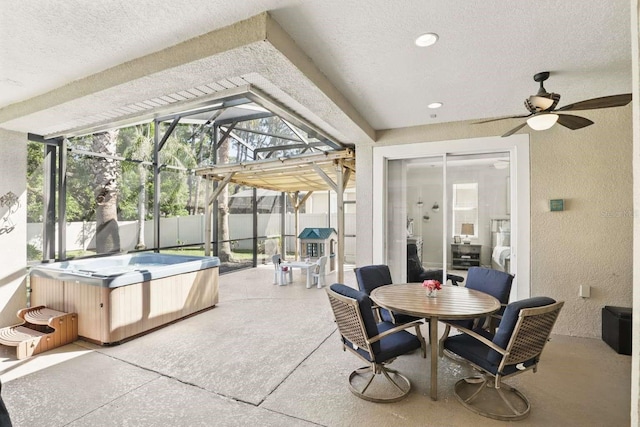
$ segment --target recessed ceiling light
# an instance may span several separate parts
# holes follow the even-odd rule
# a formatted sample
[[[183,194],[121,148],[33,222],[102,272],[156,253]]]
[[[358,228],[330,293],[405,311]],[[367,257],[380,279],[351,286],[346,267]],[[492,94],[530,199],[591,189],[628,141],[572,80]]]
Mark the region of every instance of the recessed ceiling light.
[[[438,41],[439,36],[437,34],[433,33],[426,33],[417,37],[415,41],[415,44],[420,47],[425,47],[430,46],[434,44]]]
[[[439,102],[435,102],[433,103],[429,103],[427,107],[431,109],[435,109],[439,108],[443,106],[443,103]]]

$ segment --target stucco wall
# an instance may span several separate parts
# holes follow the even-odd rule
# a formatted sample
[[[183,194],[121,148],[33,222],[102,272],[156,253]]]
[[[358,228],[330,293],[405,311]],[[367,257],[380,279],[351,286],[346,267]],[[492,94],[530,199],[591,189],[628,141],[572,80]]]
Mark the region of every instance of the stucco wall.
[[[531,136],[531,182],[532,266],[531,277],[532,291],[537,295],[549,295],[566,302],[555,332],[572,335],[601,337],[601,308],[606,305],[632,306],[633,221],[632,146],[631,106],[621,109],[608,109],[589,116],[597,123],[582,131],[554,132],[562,135],[562,139],[546,138],[541,132]],[[565,198],[565,212],[549,212],[547,199]],[[591,297],[585,300],[577,295],[579,285],[591,285]]]
[[[555,333],[588,337],[600,337],[600,310],[605,305],[632,305],[632,143],[631,106],[612,109],[588,111],[580,114],[593,120],[595,124],[583,130],[574,131],[558,126],[543,132],[532,132],[530,142],[531,181],[531,295],[546,295],[565,301],[565,306],[556,326]],[[481,125],[467,123],[454,123],[379,131],[377,146],[421,142],[427,142],[498,135],[515,125],[516,121],[504,121]],[[372,169],[372,147],[367,145],[357,147],[357,187],[358,193],[357,266],[371,263],[372,253],[366,249],[372,247],[372,213],[370,203],[373,191],[371,184],[373,173],[381,173]],[[565,198],[567,207],[564,212],[549,212],[548,199]],[[591,298],[583,299],[577,295],[580,284],[592,286]]]
[[[0,190],[0,197],[11,191],[19,198],[19,206],[16,212],[10,214],[10,222],[15,226],[10,232],[0,232],[0,327],[6,326],[17,323],[16,313],[18,309],[26,306],[25,278],[26,264],[26,165],[27,143],[26,135],[0,129]],[[0,217],[5,219],[8,212],[8,206],[0,206]]]

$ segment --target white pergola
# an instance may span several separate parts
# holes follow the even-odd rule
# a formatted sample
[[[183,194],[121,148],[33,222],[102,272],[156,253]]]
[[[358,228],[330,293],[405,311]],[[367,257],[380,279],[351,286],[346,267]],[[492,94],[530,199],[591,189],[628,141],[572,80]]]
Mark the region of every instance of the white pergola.
[[[205,255],[211,255],[212,228],[213,224],[212,205],[228,183],[283,192],[288,195],[295,211],[295,229],[296,239],[299,234],[299,208],[310,196],[314,191],[331,190],[337,194],[338,248],[338,281],[342,282],[344,278],[344,190],[355,185],[355,152],[348,148],[343,150],[329,151],[266,159],[234,164],[224,164],[197,168],[195,174],[207,179],[205,214]],[[298,196],[301,191],[308,192],[301,200]],[[298,257],[298,244],[294,252]],[[213,182],[218,182],[218,186],[214,189]]]

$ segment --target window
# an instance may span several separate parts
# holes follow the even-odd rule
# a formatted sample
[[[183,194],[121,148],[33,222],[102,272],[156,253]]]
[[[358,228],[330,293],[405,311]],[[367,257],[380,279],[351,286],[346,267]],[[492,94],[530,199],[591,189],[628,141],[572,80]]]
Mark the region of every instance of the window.
[[[462,224],[473,224],[474,234],[468,236],[475,238],[478,236],[478,183],[460,183],[458,184],[453,184],[453,207],[452,236],[463,235],[462,231]]]
[[[325,244],[323,243],[308,243],[306,244],[307,252],[306,250],[308,258],[309,257],[318,258],[324,255],[325,253]]]
[[[316,243],[307,243],[307,255],[310,257],[318,257],[318,248]]]

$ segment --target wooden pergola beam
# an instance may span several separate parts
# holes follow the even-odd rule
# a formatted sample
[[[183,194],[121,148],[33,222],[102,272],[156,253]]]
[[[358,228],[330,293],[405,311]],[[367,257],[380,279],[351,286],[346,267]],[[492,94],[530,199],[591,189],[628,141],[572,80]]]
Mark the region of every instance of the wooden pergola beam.
[[[344,190],[348,185],[355,167],[355,153],[351,148],[339,151],[332,151],[299,155],[294,157],[283,157],[231,164],[210,166],[197,169],[195,173],[208,179],[205,231],[207,235],[205,242],[205,254],[209,255],[211,235],[211,205],[225,186],[230,182],[257,188],[263,188],[287,193],[294,207],[296,216],[296,240],[299,233],[299,208],[311,195],[314,191],[331,190],[337,194],[338,224],[337,276],[338,282],[344,282],[344,242],[345,238],[344,227]],[[210,187],[213,180],[221,182],[215,193],[211,193]],[[299,191],[307,191],[306,195],[299,201]],[[298,258],[298,244],[296,243],[295,253]],[[335,172],[335,178],[331,177]]]
[[[225,175],[230,172],[265,171],[272,170],[288,166],[304,165],[317,162],[324,162],[333,160],[349,158],[350,159],[355,159],[355,155],[352,149],[341,150],[343,151],[316,153],[291,157],[280,157],[276,159],[257,160],[250,162],[244,162],[237,164],[230,164],[213,166],[196,169],[196,175]]]

